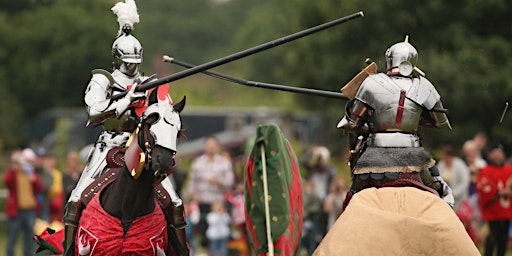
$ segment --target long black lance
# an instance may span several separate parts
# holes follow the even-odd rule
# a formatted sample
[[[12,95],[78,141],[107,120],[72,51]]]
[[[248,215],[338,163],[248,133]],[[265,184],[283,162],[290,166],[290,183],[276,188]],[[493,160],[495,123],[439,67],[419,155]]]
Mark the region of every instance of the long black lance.
[[[220,79],[248,86],[276,90],[291,92],[324,97],[344,100],[348,100],[348,97],[341,93],[314,89],[297,87],[288,86],[276,84],[260,82],[252,81],[247,80],[231,76],[217,72],[206,70],[208,71],[201,71],[201,73]],[[195,66],[191,64],[170,57],[164,54],[163,59],[166,62],[173,63],[180,66],[187,68],[194,68]]]
[[[142,92],[160,85],[181,79],[206,70],[231,62],[239,59],[283,44],[309,35],[346,22],[356,18],[364,16],[363,11],[358,12],[320,25],[268,42],[236,53],[194,67],[168,76],[142,84],[135,89],[136,92]],[[125,96],[128,92],[124,92],[119,94],[114,95],[112,99],[116,100]]]
[[[260,82],[252,81],[247,80],[231,76],[217,72],[207,70],[205,71],[201,71],[201,73],[220,79],[248,86],[276,90],[298,93],[304,94],[324,97],[343,100],[350,100],[347,96],[341,93],[314,89],[297,87],[288,86],[276,84]],[[163,56],[163,61],[176,64],[177,65],[188,68],[194,68],[195,66],[191,64],[170,57],[166,55]],[[442,108],[434,108],[429,111],[444,113],[448,113],[448,109]],[[501,118],[503,119],[504,112]],[[508,108],[508,101],[507,106]]]

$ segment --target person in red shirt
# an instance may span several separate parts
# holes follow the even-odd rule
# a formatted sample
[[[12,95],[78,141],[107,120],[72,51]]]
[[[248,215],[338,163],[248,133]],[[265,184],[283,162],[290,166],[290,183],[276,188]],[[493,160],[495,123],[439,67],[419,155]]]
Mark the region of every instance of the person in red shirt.
[[[509,225],[512,218],[512,166],[504,162],[506,158],[502,145],[497,144],[490,149],[487,155],[488,160],[488,164],[480,170],[477,179],[477,191],[479,198],[478,202],[482,215],[482,219],[488,223],[490,231],[485,242],[484,255],[492,255],[496,246],[498,256],[505,255],[507,244]]]
[[[17,237],[21,230],[23,234],[23,241],[24,255],[32,255],[35,244],[33,240],[34,233],[33,228],[35,223],[36,211],[38,208],[37,194],[43,192],[43,185],[34,169],[23,155],[22,151],[14,151],[11,156],[11,165],[4,176],[4,183],[8,190],[8,195],[5,208],[5,212],[8,219],[8,241],[6,250],[7,256],[13,256]]]

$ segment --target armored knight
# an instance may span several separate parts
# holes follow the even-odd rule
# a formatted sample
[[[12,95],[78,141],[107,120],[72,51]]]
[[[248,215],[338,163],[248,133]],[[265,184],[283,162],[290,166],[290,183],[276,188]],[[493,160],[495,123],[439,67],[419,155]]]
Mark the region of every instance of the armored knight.
[[[66,226],[64,251],[72,250],[72,240],[81,211],[84,206],[80,204],[83,191],[100,176],[107,166],[106,156],[112,148],[124,146],[140,120],[140,113],[135,110],[135,106],[140,105],[145,99],[145,93],[134,92],[137,85],[145,82],[153,78],[144,76],[139,73],[139,66],[142,61],[143,48],[140,43],[131,33],[134,23],[139,21],[134,0],[126,0],[126,3],[119,2],[112,9],[117,16],[120,27],[120,31],[112,46],[113,62],[113,73],[97,69],[92,71],[92,77],[86,89],[84,98],[89,119],[87,125],[101,125],[104,129],[95,143],[89,154],[86,165],[82,174],[66,205],[64,220]],[[172,199],[169,207],[165,210],[169,229],[174,232],[184,247],[188,250],[184,231],[185,225],[182,201],[175,191],[168,177],[160,183]],[[113,96],[127,92],[125,96],[114,101]],[[167,95],[169,104],[173,104],[168,94]]]
[[[393,44],[385,53],[387,68],[387,74],[377,72],[375,63],[371,64],[341,90],[351,99],[347,104],[345,115],[337,126],[351,132],[351,156],[350,160],[353,184],[345,202],[346,205],[354,193],[369,187],[386,187],[411,186],[437,194],[453,207],[454,200],[450,189],[440,176],[435,166],[435,162],[429,153],[424,150],[417,134],[418,128],[422,126],[442,130],[451,130],[451,126],[441,103],[439,94],[430,81],[423,76],[415,73],[424,74],[416,66],[418,58],[417,50],[409,43],[406,36],[406,41]]]

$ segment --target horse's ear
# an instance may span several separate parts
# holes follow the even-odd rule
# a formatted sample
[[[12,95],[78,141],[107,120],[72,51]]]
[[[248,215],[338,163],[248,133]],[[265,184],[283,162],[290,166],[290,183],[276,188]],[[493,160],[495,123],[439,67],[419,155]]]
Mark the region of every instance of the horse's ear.
[[[178,112],[179,114],[184,109],[186,101],[186,96],[184,96],[182,100],[179,102],[173,105],[174,110]]]
[[[148,106],[154,104],[158,103],[158,94],[157,96],[158,90],[153,90],[150,94],[148,100]]]

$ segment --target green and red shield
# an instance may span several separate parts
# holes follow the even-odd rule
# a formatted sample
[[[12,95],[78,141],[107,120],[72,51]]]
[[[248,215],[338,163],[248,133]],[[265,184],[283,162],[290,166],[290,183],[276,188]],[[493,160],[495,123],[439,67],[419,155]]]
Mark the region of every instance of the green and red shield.
[[[262,125],[257,128],[257,133],[245,167],[245,208],[246,222],[251,246],[256,255],[267,255],[269,248],[267,236],[264,187],[263,172],[265,166],[267,175],[269,215],[271,236],[274,249],[274,255],[295,255],[299,246],[302,229],[303,208],[301,178],[297,159],[288,140],[284,136],[277,125]],[[265,164],[262,160],[262,145],[264,150]]]

